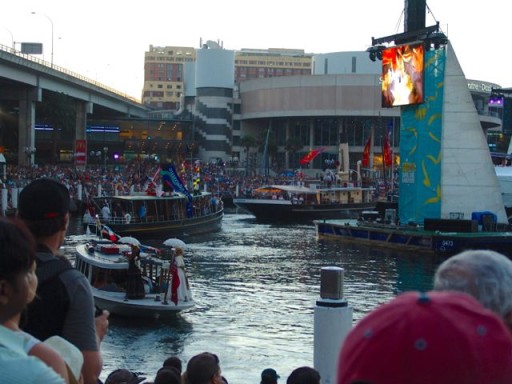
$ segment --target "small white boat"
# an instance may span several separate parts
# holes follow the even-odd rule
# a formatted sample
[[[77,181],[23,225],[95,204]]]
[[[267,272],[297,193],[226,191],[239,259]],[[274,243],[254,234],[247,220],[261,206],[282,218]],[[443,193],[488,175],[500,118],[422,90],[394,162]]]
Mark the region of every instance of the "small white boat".
[[[91,285],[96,307],[107,310],[114,315],[133,317],[150,317],[155,318],[172,316],[183,310],[193,307],[194,303],[183,263],[180,256],[176,257],[174,249],[159,249],[142,245],[115,243],[108,240],[98,239],[92,239],[76,247],[75,267],[86,276]]]

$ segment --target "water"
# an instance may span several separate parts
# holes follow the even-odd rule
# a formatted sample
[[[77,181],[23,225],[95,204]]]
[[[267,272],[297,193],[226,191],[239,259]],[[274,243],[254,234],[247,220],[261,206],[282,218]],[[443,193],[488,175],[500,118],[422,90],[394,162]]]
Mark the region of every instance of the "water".
[[[172,320],[142,320],[111,318],[109,333],[102,345],[104,360],[103,380],[113,369],[125,368],[138,372],[152,380],[164,359],[171,355],[178,355],[185,364],[192,355],[205,351],[216,353],[220,357],[222,371],[230,383],[259,383],[262,369],[269,367],[275,368],[284,383],[291,370],[302,365],[313,365],[313,321],[314,307],[319,295],[321,267],[336,266],[345,268],[344,295],[354,310],[354,322],[378,305],[407,290],[427,290],[431,288],[432,275],[439,261],[427,255],[399,254],[390,251],[374,250],[361,246],[346,246],[334,241],[317,241],[313,225],[280,225],[258,224],[252,216],[243,214],[226,214],[221,232],[200,237],[182,238],[188,245],[185,258],[196,306]],[[65,246],[66,253],[70,254],[79,237],[70,235]],[[161,240],[147,242],[155,246],[161,246]],[[77,222],[76,231],[81,227]]]

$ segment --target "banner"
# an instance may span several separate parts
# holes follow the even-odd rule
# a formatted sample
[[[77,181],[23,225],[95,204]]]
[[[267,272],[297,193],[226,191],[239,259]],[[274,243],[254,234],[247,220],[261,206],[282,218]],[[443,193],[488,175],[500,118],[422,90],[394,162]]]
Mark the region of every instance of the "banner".
[[[86,165],[87,144],[86,140],[76,140],[75,143],[75,153],[74,158],[75,162],[75,166],[80,165]]]
[[[183,193],[188,199],[190,202],[192,199],[192,197],[187,189],[182,182],[175,169],[173,165],[169,164],[166,170],[162,165],[162,169],[160,172],[163,183],[168,185],[172,187],[175,191]]]

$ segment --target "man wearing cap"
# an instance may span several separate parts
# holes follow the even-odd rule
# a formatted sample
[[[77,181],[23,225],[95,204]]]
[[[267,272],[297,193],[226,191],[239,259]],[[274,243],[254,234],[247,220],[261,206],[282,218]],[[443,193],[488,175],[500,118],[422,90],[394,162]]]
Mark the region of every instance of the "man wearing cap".
[[[19,198],[18,215],[27,225],[37,241],[36,272],[39,282],[37,290],[37,297],[27,308],[24,330],[42,340],[55,335],[61,336],[77,347],[82,352],[84,362],[82,368],[84,384],[96,384],[103,364],[100,352],[100,344],[107,331],[109,314],[106,310],[98,317],[94,317],[94,300],[87,279],[77,270],[72,267],[68,260],[58,255],[59,248],[63,245],[69,223],[70,198],[68,189],[62,184],[52,179],[39,179],[32,182],[21,191]]]
[[[456,383],[473,384],[501,384],[510,383],[512,379],[512,336],[503,322],[496,314],[485,308],[475,299],[464,293],[447,291],[426,293],[412,292],[404,293],[366,315],[348,334],[342,345],[338,363],[337,384],[371,383],[376,384],[393,384],[397,383],[418,384],[434,383],[439,384],[452,384]]]
[[[264,369],[261,373],[261,380],[260,384],[277,384],[277,382],[280,377],[275,370],[271,368],[266,368],[268,369]]]
[[[105,384],[137,384],[145,380],[145,377],[139,377],[137,374],[126,369],[117,369],[111,372],[105,381]]]

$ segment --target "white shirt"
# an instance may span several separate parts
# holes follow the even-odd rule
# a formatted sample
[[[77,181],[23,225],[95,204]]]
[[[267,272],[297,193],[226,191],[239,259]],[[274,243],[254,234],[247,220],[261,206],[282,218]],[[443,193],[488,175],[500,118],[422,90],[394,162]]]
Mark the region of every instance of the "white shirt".
[[[27,339],[20,332],[16,332],[0,325],[0,383],[19,384],[36,384],[40,383],[51,384],[65,384],[65,380],[41,360],[34,356],[28,356],[25,351]]]

